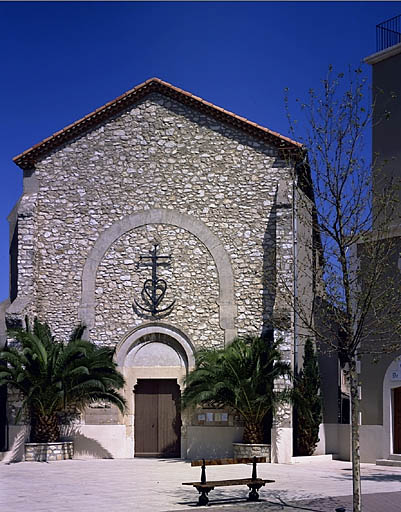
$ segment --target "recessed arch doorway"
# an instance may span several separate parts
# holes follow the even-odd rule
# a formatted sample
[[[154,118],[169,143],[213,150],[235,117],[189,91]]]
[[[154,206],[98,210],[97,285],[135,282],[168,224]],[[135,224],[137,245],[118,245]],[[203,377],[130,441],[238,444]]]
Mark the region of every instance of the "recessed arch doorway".
[[[180,389],[176,379],[139,379],[134,389],[135,397],[135,431],[134,435],[135,445],[134,452],[136,457],[180,457],[181,431]]]
[[[388,366],[383,379],[383,449],[382,458],[391,458],[392,455],[401,455],[401,355],[397,355]]]
[[[117,349],[116,359],[126,378],[126,396],[131,413],[131,423],[135,457],[179,457],[185,454],[185,440],[182,435],[181,409],[180,405],[181,391],[185,377],[194,364],[194,350],[191,343],[186,335],[177,329],[165,324],[157,322],[151,324],[146,324],[130,333],[120,344]]]
[[[393,389],[393,454],[401,454],[401,386]]]

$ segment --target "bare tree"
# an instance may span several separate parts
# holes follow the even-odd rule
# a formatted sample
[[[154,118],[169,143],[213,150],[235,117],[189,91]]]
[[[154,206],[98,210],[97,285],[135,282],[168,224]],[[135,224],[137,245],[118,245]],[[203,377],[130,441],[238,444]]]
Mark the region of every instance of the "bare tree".
[[[287,298],[294,308],[297,329],[301,336],[313,335],[320,348],[336,352],[348,378],[351,404],[351,443],[353,486],[353,512],[361,512],[360,444],[359,435],[360,385],[358,371],[358,362],[363,354],[380,354],[396,350],[400,347],[399,341],[394,341],[401,333],[401,324],[399,312],[401,283],[394,267],[394,258],[397,251],[390,231],[395,220],[395,183],[385,182],[376,190],[372,185],[373,172],[379,177],[381,170],[367,153],[374,109],[367,80],[359,69],[351,70],[346,74],[335,74],[330,66],[326,79],[322,80],[318,90],[310,90],[306,102],[297,101],[290,106],[288,89],[286,93],[286,109],[293,137],[302,142],[301,167],[295,206],[302,227],[298,233],[298,256],[296,262],[297,286],[293,289],[287,288]],[[293,108],[300,113],[300,120],[296,122],[290,112]]]

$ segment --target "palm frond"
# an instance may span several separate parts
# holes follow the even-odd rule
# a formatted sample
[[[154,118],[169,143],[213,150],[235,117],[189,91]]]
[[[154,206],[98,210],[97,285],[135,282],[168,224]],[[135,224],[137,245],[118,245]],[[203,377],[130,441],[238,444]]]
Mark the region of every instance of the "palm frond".
[[[196,357],[195,369],[187,376],[182,401],[184,408],[199,405],[205,406],[210,405],[230,407],[238,413],[245,421],[260,424],[268,412],[289,399],[289,391],[274,391],[274,382],[280,378],[291,378],[291,366],[282,360],[278,342],[269,342],[262,338],[254,336],[246,336],[242,338],[237,338],[225,349],[200,350]]]
[[[0,352],[0,359],[4,364],[0,376],[0,384],[10,384],[23,394],[23,407],[36,419],[33,426],[38,418],[47,417],[50,423],[54,415],[61,412],[71,405],[79,407],[99,399],[113,403],[123,412],[126,405],[124,398],[116,391],[125,385],[125,381],[113,360],[114,350],[107,347],[99,347],[86,340],[82,340],[83,326],[79,326],[72,335],[68,343],[64,344],[54,338],[48,325],[35,319],[32,330],[15,329],[8,332],[17,342],[16,346],[7,348]]]
[[[74,329],[69,339],[70,342],[78,340],[81,340],[83,335],[86,328],[87,327],[83,324],[80,324]]]

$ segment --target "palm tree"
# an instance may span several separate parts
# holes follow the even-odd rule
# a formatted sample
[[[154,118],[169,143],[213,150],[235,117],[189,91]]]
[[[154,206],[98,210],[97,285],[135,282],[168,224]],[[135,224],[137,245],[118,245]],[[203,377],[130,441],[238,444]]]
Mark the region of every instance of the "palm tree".
[[[228,407],[237,412],[244,421],[244,430],[243,443],[263,443],[263,421],[268,412],[274,410],[278,404],[289,401],[289,393],[285,391],[273,391],[274,381],[281,377],[289,377],[291,373],[290,365],[282,361],[278,342],[272,342],[256,336],[236,337],[230,345],[222,349],[204,349],[197,353],[195,369],[187,377],[185,382],[186,386],[182,399],[184,408],[198,405],[216,407]]]
[[[23,400],[17,419],[24,409],[28,412],[31,423],[30,442],[54,442],[60,439],[59,414],[67,410],[82,410],[89,404],[99,401],[104,401],[115,405],[123,412],[126,404],[125,399],[117,390],[123,387],[125,383],[124,378],[117,369],[113,359],[114,350],[108,347],[101,347],[80,338],[84,330],[83,326],[77,327],[67,343],[55,340],[48,325],[35,319],[32,332],[29,328],[12,330],[8,333],[18,342],[13,346],[9,346],[0,352],[0,360],[5,363],[0,370],[0,385],[9,385],[21,393]]]

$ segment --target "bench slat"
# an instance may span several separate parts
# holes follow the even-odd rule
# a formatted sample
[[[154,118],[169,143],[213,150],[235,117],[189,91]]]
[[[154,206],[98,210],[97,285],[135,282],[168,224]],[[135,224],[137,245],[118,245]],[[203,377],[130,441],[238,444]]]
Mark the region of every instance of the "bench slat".
[[[248,456],[243,458],[235,458],[215,459],[211,459],[205,460],[205,465],[219,465],[238,464],[242,464],[253,463],[253,457],[249,458]],[[202,466],[202,460],[192,460],[191,463],[191,467]],[[257,457],[256,460],[257,463],[267,463],[266,457]]]
[[[208,481],[204,484],[200,482],[186,482],[181,485],[190,485],[196,487],[203,488],[225,486],[244,485],[260,483],[260,484],[273,483],[275,482],[275,480],[261,479],[259,478],[255,479],[247,478],[242,479],[237,479],[212,481]]]

